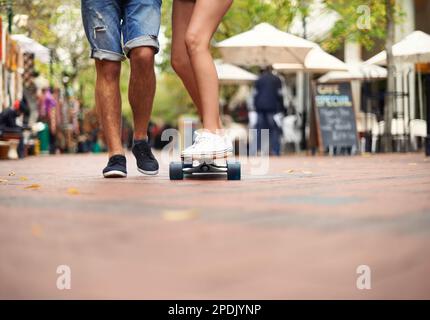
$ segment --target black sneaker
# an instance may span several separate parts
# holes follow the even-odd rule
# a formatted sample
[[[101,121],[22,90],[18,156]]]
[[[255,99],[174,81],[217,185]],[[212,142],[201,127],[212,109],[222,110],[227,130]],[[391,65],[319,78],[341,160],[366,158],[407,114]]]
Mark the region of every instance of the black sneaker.
[[[106,178],[119,178],[126,177],[127,175],[126,164],[126,160],[125,156],[121,155],[115,155],[111,157],[110,157],[107,165],[103,170],[103,176]]]
[[[152,153],[151,148],[148,143],[148,142],[144,140],[137,143],[133,145],[132,151],[136,159],[138,170],[140,172],[147,175],[154,175],[158,174],[159,166],[157,161]]]

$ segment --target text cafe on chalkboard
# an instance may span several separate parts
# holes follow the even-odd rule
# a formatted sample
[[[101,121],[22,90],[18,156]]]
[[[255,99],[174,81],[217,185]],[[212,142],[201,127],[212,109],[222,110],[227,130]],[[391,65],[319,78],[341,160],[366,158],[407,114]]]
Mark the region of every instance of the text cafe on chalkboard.
[[[322,84],[316,83],[314,86],[314,101],[313,116],[311,122],[311,136],[314,135],[314,147],[318,147],[321,152],[328,153],[333,155],[340,154],[356,154],[358,151],[358,139],[356,123],[355,110],[353,104],[351,85],[350,83],[338,83]]]

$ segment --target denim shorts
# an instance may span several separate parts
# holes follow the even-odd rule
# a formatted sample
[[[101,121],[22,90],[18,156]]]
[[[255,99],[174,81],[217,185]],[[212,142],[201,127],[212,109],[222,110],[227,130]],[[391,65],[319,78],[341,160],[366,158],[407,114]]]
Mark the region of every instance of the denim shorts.
[[[91,57],[97,59],[103,60],[120,61],[125,60],[131,49],[138,47],[153,47],[156,54],[159,50],[158,36],[160,27],[162,0],[81,0],[81,4],[82,16],[85,32],[91,47]]]

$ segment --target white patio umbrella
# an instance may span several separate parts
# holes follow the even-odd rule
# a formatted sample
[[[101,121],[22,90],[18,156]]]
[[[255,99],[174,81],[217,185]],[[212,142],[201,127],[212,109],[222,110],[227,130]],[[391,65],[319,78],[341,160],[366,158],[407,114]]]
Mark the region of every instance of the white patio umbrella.
[[[232,64],[224,63],[218,59],[215,64],[220,84],[231,85],[231,84],[236,85],[246,84],[251,83],[257,80],[257,76],[256,75]]]
[[[392,46],[393,53],[395,60],[399,62],[420,63],[430,63],[430,35],[425,33],[421,31],[414,31],[402,40],[394,45]],[[366,63],[371,64],[386,65],[386,51],[383,51],[366,61]]]
[[[315,46],[306,56],[303,64],[298,64],[276,63],[273,65],[273,69],[284,72],[288,72],[305,71],[313,73],[325,73],[331,71],[348,71],[348,66],[344,62],[334,56],[327,53],[320,46]]]
[[[347,71],[332,71],[327,73],[318,79],[318,82],[324,83],[328,82],[345,81],[360,80],[383,79],[387,77],[387,71],[385,68],[378,66],[365,63],[346,63]]]
[[[22,34],[16,34],[11,36],[12,39],[17,42],[23,51],[24,52],[28,53],[32,53],[34,54],[36,59],[37,59],[41,62],[47,64],[50,62],[50,50],[33,39],[30,38]]]
[[[430,63],[430,35],[420,31],[414,31],[392,47],[394,58],[396,62],[403,63]],[[418,70],[418,76],[420,81],[418,81],[418,89],[420,118],[422,118],[424,114],[423,107],[423,93],[421,73]],[[366,61],[366,63],[385,65],[386,63],[386,51],[383,51]]]
[[[215,46],[219,48],[224,61],[230,63],[242,66],[269,66],[275,63],[298,63],[303,64],[306,54],[316,45],[312,42],[282,31],[267,23],[261,23],[250,30],[220,42]]]

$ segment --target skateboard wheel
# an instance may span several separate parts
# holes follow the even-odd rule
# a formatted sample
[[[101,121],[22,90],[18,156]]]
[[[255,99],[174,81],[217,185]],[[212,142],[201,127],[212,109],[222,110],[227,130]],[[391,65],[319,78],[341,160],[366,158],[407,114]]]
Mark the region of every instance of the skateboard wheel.
[[[227,164],[227,179],[230,180],[240,180],[241,178],[241,167],[240,162],[230,161],[228,161]]]
[[[169,174],[170,180],[183,180],[184,176],[183,170],[183,166],[182,162],[171,162],[169,166]]]

